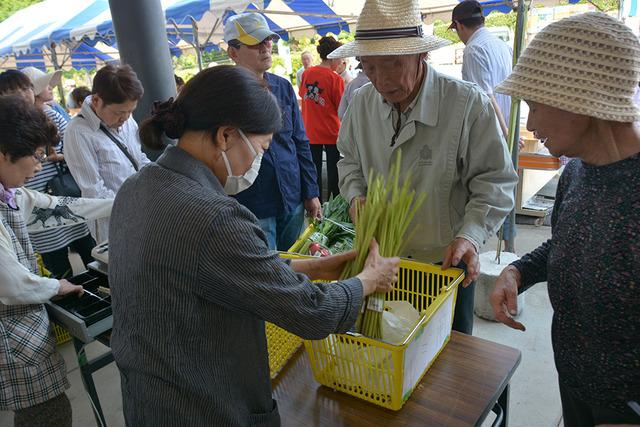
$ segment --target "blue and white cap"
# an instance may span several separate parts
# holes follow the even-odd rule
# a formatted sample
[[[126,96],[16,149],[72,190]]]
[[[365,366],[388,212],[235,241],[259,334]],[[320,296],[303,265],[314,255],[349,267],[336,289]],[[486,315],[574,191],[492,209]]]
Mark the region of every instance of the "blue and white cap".
[[[231,16],[227,21],[224,28],[224,39],[227,43],[231,40],[237,40],[243,44],[252,46],[259,44],[270,36],[276,40],[280,38],[275,32],[271,31],[264,16],[258,13],[243,13],[237,15]]]

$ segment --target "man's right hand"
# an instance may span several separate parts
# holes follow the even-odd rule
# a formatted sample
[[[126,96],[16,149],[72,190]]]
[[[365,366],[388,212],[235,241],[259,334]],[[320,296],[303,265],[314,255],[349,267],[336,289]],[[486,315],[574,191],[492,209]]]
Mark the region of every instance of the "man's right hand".
[[[521,276],[519,270],[515,267],[510,265],[503,270],[496,281],[494,289],[490,297],[490,302],[495,316],[497,320],[512,328],[525,331],[525,326],[521,323],[514,320],[513,318],[517,313],[517,301],[518,289],[521,283]]]
[[[371,243],[369,253],[362,272],[356,276],[361,280],[363,287],[363,296],[367,296],[375,292],[386,293],[393,289],[393,285],[398,279],[398,274],[400,257],[386,258],[380,256],[378,243],[374,239]]]
[[[84,292],[84,288],[80,285],[76,285],[72,283],[65,279],[59,279],[59,288],[57,296],[63,296],[75,293],[80,297]]]
[[[350,203],[349,211],[349,215],[353,224],[355,224],[357,214],[356,211],[356,207],[359,203],[359,205],[364,206],[366,201],[366,197],[364,196],[357,196],[352,199]]]

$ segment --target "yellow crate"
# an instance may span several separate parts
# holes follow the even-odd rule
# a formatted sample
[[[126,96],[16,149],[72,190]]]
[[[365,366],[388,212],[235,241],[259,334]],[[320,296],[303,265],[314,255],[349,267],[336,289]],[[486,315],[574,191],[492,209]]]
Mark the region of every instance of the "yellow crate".
[[[269,360],[270,375],[272,379],[276,378],[279,373],[302,344],[303,339],[269,322],[265,322],[265,329],[267,341]],[[281,257],[286,258],[294,258],[285,253],[281,253]]]
[[[57,345],[61,345],[70,341],[71,341],[71,336],[67,330],[55,323],[51,322],[51,324],[56,340]]]
[[[402,344],[392,345],[356,334],[334,334],[322,340],[304,342],[314,376],[319,383],[383,407],[398,411],[447,343],[450,337],[458,285],[463,281],[464,273],[461,269],[453,268],[442,272],[441,267],[402,259],[400,265],[399,280],[394,290],[387,294],[387,300],[401,300],[410,302],[422,315],[419,322]]]
[[[271,379],[274,379],[301,345],[303,340],[299,337],[273,324],[266,322],[265,326],[266,332],[270,373]]]

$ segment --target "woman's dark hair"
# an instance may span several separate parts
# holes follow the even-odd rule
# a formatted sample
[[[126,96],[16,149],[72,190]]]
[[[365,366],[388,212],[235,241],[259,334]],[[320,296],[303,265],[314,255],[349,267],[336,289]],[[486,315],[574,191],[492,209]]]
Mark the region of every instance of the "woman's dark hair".
[[[336,39],[331,36],[325,36],[320,39],[318,43],[317,50],[322,60],[326,60],[329,54],[338,48],[342,46],[342,43],[338,42]]]
[[[0,73],[0,95],[9,94],[18,91],[22,91],[27,90],[34,87],[31,81],[25,74],[18,70],[7,70],[7,71]]]
[[[275,133],[281,126],[281,113],[276,99],[265,85],[251,72],[243,67],[227,65],[222,65],[203,70],[188,82],[175,100],[171,99],[162,103],[156,101],[151,117],[142,122],[139,133],[142,144],[151,149],[162,149],[165,145],[162,134],[172,139],[179,139],[185,131],[209,131],[213,136],[220,126],[231,126],[241,129],[247,133],[262,134]]]
[[[184,79],[179,76],[175,74],[174,73],[174,78],[176,86],[177,87],[185,85]]]
[[[142,85],[133,69],[128,65],[116,67],[112,65],[106,65],[97,72],[93,80],[93,84],[91,94],[97,94],[107,105],[112,104],[119,104],[128,101],[137,101],[141,99],[144,93]]]
[[[34,155],[38,148],[46,147],[50,144],[56,144],[59,140],[57,127],[48,118],[42,110],[26,102],[21,96],[0,96],[0,152],[9,156],[14,163],[21,158]]]
[[[70,94],[71,99],[72,99],[76,106],[76,108],[80,108],[82,105],[87,96],[91,95],[91,90],[87,87],[82,86],[74,89],[73,90]]]

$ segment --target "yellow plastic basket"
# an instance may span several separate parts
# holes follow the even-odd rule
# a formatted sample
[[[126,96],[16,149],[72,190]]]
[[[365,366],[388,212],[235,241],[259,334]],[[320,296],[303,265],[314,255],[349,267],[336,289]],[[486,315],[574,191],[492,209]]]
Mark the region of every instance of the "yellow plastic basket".
[[[51,325],[53,330],[57,345],[61,345],[71,341],[71,336],[67,330],[55,323],[51,322]]]
[[[441,267],[402,259],[400,265],[399,280],[394,289],[387,296],[387,300],[397,300],[408,301],[422,314],[419,322],[402,344],[392,345],[356,334],[334,334],[322,340],[304,342],[314,376],[319,383],[383,407],[395,410],[399,410],[447,343],[451,333],[457,288],[464,278],[464,272],[456,267],[442,272]]]
[[[301,345],[303,339],[273,324],[266,322],[265,326],[269,359],[269,364],[271,379],[274,379]]]

